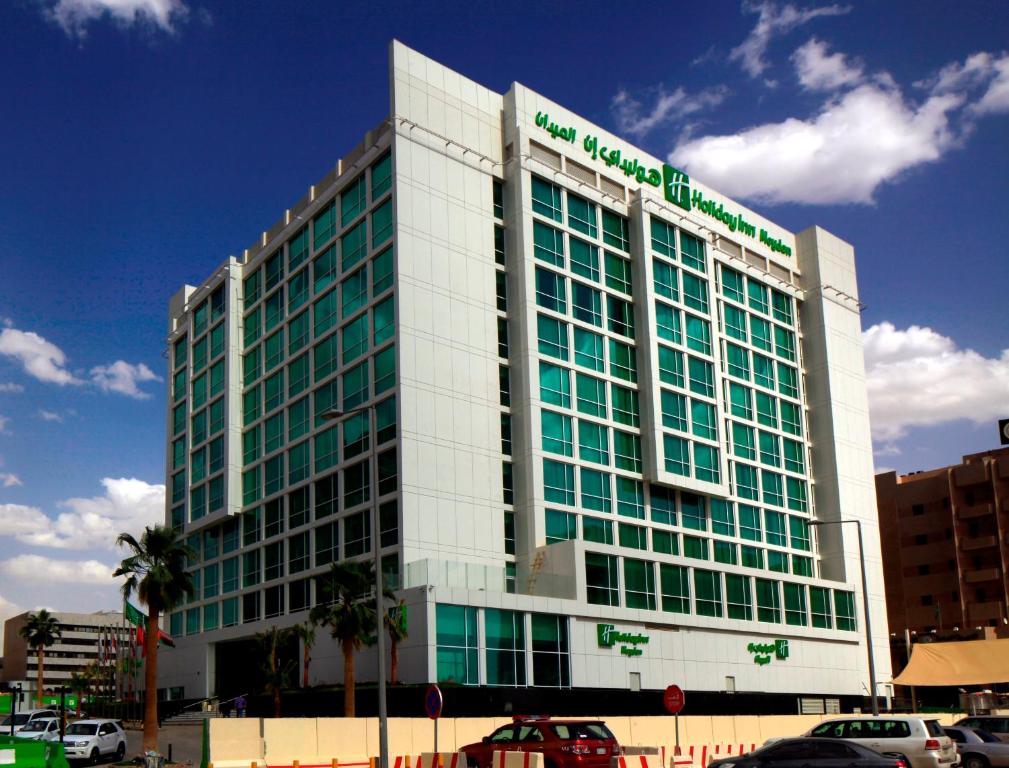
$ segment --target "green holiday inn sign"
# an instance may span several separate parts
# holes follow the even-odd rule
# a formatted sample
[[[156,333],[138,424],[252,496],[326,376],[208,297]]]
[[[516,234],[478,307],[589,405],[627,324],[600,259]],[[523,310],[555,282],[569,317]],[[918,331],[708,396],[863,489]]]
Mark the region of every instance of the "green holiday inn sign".
[[[723,203],[706,198],[700,190],[692,190],[689,175],[664,163],[660,169],[646,166],[638,158],[624,157],[620,148],[612,149],[606,146],[599,147],[599,138],[587,133],[582,140],[582,149],[595,160],[603,162],[607,167],[615,167],[639,183],[662,188],[666,201],[687,211],[695,210],[724,224],[729,230],[758,241],[773,251],[790,257],[793,250],[779,238],[774,238],[764,228],[759,228],[745,220],[742,213],[726,209]],[[547,132],[554,139],[577,145],[578,133],[574,127],[564,127],[550,121],[548,113],[536,112],[535,125]]]
[[[649,639],[647,635],[618,632],[613,624],[597,624],[597,639],[599,647],[610,648],[620,644],[620,651],[622,655],[631,656],[641,656],[644,650],[637,646],[649,643]]]
[[[754,663],[760,666],[770,664],[773,658],[782,661],[788,660],[789,652],[789,645],[787,639],[777,639],[772,642],[762,643],[751,642],[747,646],[747,651],[752,654]]]

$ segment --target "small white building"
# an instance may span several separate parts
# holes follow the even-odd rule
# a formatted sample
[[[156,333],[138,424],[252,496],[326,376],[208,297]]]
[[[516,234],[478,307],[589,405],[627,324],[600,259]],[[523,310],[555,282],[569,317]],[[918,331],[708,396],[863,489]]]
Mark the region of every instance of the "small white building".
[[[853,246],[816,227],[795,234],[520,84],[498,95],[397,42],[390,49],[390,114],[251,246],[172,298],[169,309],[168,518],[201,554],[194,571],[199,595],[168,618],[179,647],[163,656],[160,685],[188,698],[234,693],[242,687],[227,645],[263,629],[305,621],[316,596],[313,579],[337,560],[371,558],[377,537],[385,573],[408,603],[409,638],[399,651],[403,682],[453,681],[464,685],[650,690],[676,682],[685,690],[844,698],[868,692],[867,656],[855,525],[809,526],[809,522],[861,522],[878,681],[889,680],[889,658]],[[320,629],[311,669],[313,683],[341,680],[340,651]],[[358,679],[375,679],[375,651],[359,653]],[[318,418],[329,409],[353,410],[366,409],[338,424]],[[377,434],[370,434],[367,405],[374,408]]]

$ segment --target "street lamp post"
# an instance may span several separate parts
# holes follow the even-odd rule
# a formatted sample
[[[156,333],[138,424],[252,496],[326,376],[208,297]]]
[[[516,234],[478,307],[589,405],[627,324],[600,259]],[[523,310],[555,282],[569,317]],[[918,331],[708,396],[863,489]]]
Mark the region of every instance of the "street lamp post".
[[[377,421],[375,405],[371,404],[345,411],[335,408],[322,412],[319,417],[327,421],[342,421],[351,416],[367,411],[369,415],[369,445],[372,453],[369,469],[372,501],[371,522],[374,557],[377,636],[378,668],[378,696],[380,756],[379,768],[388,768],[389,764],[387,703],[386,696],[385,634],[384,619],[385,615],[378,497],[377,440]]]
[[[809,521],[809,526],[839,525],[852,523],[856,525],[861,571],[864,619],[867,648],[871,706],[873,716],[878,716],[879,712],[876,688],[876,682],[874,656],[873,651],[867,583],[867,573],[863,542],[861,520],[837,520],[835,521]]]

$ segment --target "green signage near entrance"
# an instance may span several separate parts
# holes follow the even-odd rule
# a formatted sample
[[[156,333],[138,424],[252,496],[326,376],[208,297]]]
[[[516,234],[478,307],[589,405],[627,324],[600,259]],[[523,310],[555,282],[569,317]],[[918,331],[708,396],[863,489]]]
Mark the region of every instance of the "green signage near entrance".
[[[611,648],[621,643],[620,653],[629,656],[639,656],[643,654],[643,650],[637,646],[649,643],[649,639],[646,635],[618,632],[613,624],[597,624],[597,639],[599,647]]]
[[[789,653],[789,644],[787,639],[777,639],[772,642],[766,643],[758,643],[752,642],[747,645],[747,651],[752,654],[754,663],[758,665],[768,665],[772,660],[772,658],[782,661],[787,660]]]
[[[708,199],[698,190],[691,190],[689,174],[664,163],[660,172],[656,167],[648,168],[637,159],[624,157],[621,149],[611,149],[606,146],[599,147],[599,137],[587,133],[582,142],[582,149],[592,156],[592,160],[600,160],[609,167],[616,167],[640,183],[662,188],[666,201],[687,211],[695,210],[724,224],[729,230],[759,241],[773,251],[791,257],[792,250],[779,238],[774,238],[765,230],[747,222],[741,213],[727,210],[723,203]],[[551,121],[547,113],[537,112],[535,120],[536,126],[548,132],[551,137],[577,146],[577,128],[563,126]]]

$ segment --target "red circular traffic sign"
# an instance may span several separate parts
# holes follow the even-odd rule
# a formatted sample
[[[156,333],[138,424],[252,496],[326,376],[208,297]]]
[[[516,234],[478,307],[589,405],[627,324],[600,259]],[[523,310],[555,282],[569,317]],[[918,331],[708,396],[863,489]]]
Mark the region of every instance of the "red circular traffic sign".
[[[663,703],[667,711],[671,714],[678,714],[683,708],[685,704],[685,694],[679,686],[674,684],[666,687],[663,697]]]
[[[443,704],[443,697],[439,687],[436,685],[430,685],[426,691],[424,699],[425,712],[430,719],[438,719],[441,715]]]

